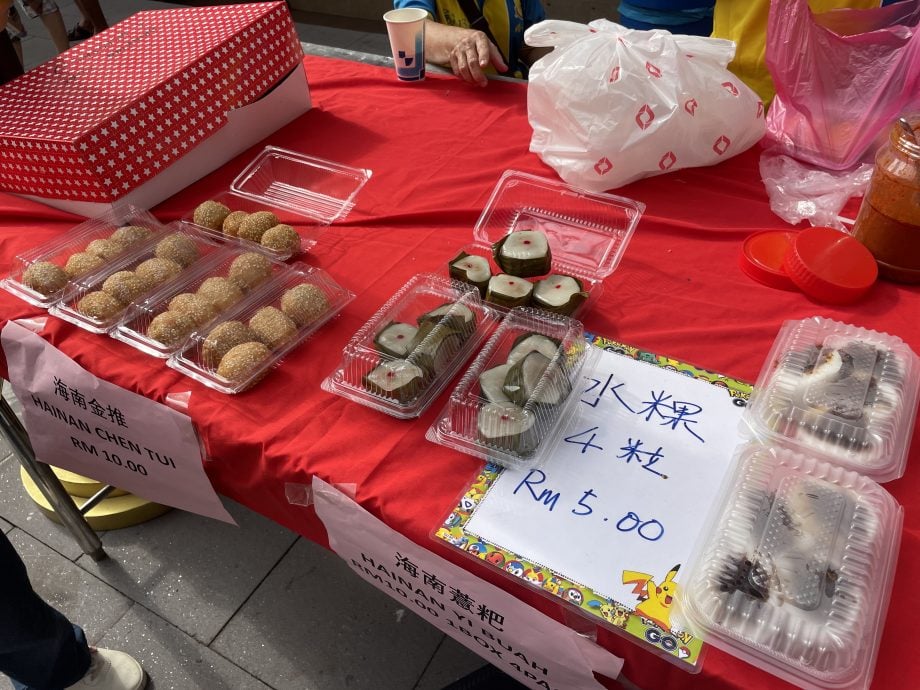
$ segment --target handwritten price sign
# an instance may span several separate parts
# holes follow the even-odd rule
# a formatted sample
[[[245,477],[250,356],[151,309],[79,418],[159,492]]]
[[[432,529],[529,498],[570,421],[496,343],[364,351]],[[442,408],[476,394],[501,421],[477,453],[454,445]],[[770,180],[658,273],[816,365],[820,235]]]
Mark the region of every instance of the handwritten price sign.
[[[739,441],[738,428],[742,410],[725,390],[707,382],[612,353],[604,353],[592,371],[585,374],[578,411],[563,430],[555,456],[542,467],[529,470],[503,470],[466,525],[467,532],[593,589],[596,593],[625,603],[637,600],[629,573],[645,573],[665,577],[677,564],[686,563]]]

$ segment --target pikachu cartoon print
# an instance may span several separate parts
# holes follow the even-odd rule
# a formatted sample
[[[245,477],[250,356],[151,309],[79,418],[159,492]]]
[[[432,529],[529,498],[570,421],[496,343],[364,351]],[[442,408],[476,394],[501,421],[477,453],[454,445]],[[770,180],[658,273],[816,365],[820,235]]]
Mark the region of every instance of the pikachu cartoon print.
[[[681,565],[677,563],[666,575],[660,584],[656,584],[652,575],[634,571],[623,571],[622,580],[624,584],[634,584],[633,592],[640,603],[635,608],[636,613],[650,620],[663,629],[670,630],[670,611],[671,605],[677,593],[678,585],[674,579]]]

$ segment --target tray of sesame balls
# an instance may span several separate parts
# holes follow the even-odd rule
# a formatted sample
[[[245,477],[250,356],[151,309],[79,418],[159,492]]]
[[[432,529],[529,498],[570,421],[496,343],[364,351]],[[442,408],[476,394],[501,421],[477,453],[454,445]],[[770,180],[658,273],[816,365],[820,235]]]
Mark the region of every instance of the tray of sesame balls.
[[[280,268],[247,296],[192,333],[167,361],[167,365],[209,387],[224,393],[233,394],[249,389],[276,367],[287,353],[302,343],[354,298],[354,294],[337,284],[325,271],[299,263]]]
[[[146,211],[133,207],[127,206],[121,209],[110,211],[102,216],[81,223],[62,236],[17,255],[9,275],[0,284],[3,289],[33,305],[48,309],[61,300],[64,294],[115,264],[133,256],[151,242],[159,241],[168,230]]]

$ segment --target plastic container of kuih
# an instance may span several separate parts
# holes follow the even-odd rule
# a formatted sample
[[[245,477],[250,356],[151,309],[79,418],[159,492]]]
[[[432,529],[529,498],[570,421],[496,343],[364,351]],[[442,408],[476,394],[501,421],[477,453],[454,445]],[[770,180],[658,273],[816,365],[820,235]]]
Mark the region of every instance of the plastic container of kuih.
[[[880,482],[903,476],[916,416],[920,386],[920,360],[904,342],[897,337],[819,317],[785,322],[779,333],[761,371],[744,415],[744,423],[754,435],[767,443],[815,454]]]
[[[125,206],[79,224],[63,235],[16,256],[9,276],[0,283],[5,290],[36,306],[47,308],[59,300],[64,292],[73,282],[90,276],[122,258],[141,243],[163,233],[166,229],[149,212],[130,206]]]
[[[167,360],[167,365],[203,384],[223,393],[234,394],[248,389],[258,383],[274,367],[278,366],[286,354],[302,343],[354,298],[354,294],[339,285],[324,271],[298,263],[285,268],[242,301],[222,314],[208,326],[193,333],[181,348]]]
[[[155,236],[93,274],[72,281],[65,289],[61,298],[50,310],[53,315],[95,333],[105,332],[115,327],[123,318],[132,304],[138,303],[193,271],[203,259],[220,250],[222,245],[187,225],[170,225],[164,234]]]
[[[141,302],[133,305],[119,324],[111,333],[113,337],[155,357],[166,358],[178,350],[192,333],[205,328],[222,314],[275,277],[288,270],[288,266],[261,253],[234,245],[225,247],[202,260],[197,267]]]
[[[643,203],[614,195],[584,191],[560,181],[514,171],[506,171],[500,179],[474,229],[475,242],[465,247],[447,262],[450,277],[475,285],[487,302],[505,310],[520,306],[529,306],[570,316],[583,312],[600,293],[603,279],[612,273],[619,263],[645,208]]]
[[[903,521],[903,510],[885,490],[870,479],[807,454],[755,443],[740,447],[734,475],[728,480],[722,506],[684,581],[672,619],[681,618],[682,627],[711,644],[803,688],[865,689],[869,688],[890,596]]]
[[[345,349],[341,365],[322,382],[323,389],[398,418],[417,418],[441,392],[501,319],[496,312],[482,303],[478,291],[465,284],[436,275],[420,274],[413,277],[354,335]]]
[[[536,467],[546,459],[555,445],[555,432],[570,413],[579,395],[572,395],[589,355],[594,353],[585,341],[583,325],[574,319],[529,308],[517,308],[510,311],[454,389],[444,410],[426,434],[428,440],[516,469]]]
[[[354,198],[370,177],[370,171],[339,165],[335,163],[274,147],[267,147],[233,182],[230,190],[202,202],[188,213],[185,219],[198,225],[207,231],[226,238],[231,238],[251,248],[257,247],[274,258],[282,260],[306,251],[315,244],[324,227],[346,216],[354,205]]]

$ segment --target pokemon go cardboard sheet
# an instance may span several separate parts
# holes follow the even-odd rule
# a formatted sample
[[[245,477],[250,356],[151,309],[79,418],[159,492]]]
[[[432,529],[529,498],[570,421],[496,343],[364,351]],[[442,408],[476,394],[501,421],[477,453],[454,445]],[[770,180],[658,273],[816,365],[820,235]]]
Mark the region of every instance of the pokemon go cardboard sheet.
[[[435,535],[499,568],[644,641],[676,662],[696,665],[702,641],[670,626],[670,607],[696,541],[717,496],[738,442],[741,414],[751,389],[750,385],[589,334],[589,341],[605,350],[594,370],[586,373],[577,414],[562,428],[555,454],[542,468],[513,471],[488,464]]]

